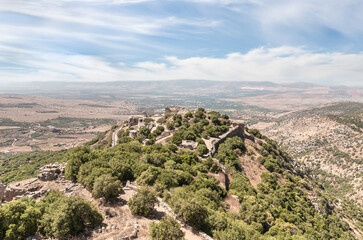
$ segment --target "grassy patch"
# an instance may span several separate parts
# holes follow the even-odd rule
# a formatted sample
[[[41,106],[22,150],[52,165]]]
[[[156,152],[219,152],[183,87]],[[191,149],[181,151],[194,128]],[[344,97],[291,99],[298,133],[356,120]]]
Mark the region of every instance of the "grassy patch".
[[[42,126],[49,126],[49,125],[53,126],[57,128],[70,128],[81,127],[96,126],[105,124],[110,125],[111,125],[115,124],[115,120],[109,119],[101,119],[81,118],[57,117],[59,118],[47,120],[39,123]]]
[[[4,119],[0,119],[0,126],[10,126],[25,127],[29,127],[30,125],[29,123],[23,122],[18,122],[11,120],[13,119],[6,118],[2,118]]]
[[[43,166],[50,163],[61,162],[65,162],[66,160],[65,155],[66,157],[67,150],[61,150],[63,151],[51,152],[42,152],[22,154],[18,154],[14,156],[10,156],[3,155],[0,164],[0,180],[6,184],[10,183],[10,182],[23,180],[34,177],[39,173],[38,169]]]

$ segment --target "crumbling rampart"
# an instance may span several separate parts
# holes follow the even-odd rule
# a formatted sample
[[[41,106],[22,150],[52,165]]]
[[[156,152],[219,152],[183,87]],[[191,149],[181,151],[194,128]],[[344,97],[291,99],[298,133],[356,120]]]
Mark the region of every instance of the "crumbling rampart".
[[[243,139],[244,139],[244,124],[240,123],[233,123],[232,126],[232,128],[227,132],[219,137],[219,138],[212,140],[211,145],[212,143],[212,146],[209,152],[209,156],[213,157],[216,153],[218,150],[219,145],[223,143],[226,139],[231,138],[237,136]]]

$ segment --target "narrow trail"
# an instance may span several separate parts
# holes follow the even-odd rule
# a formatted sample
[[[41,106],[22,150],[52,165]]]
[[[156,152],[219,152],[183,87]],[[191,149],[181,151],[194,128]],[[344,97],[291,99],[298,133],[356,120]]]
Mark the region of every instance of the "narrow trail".
[[[117,145],[118,139],[118,133],[122,128],[122,126],[118,128],[112,133],[112,147],[115,147]]]
[[[169,205],[160,198],[158,196],[159,205],[157,208],[157,210],[161,211],[170,216],[174,218],[181,226],[182,231],[185,233],[185,238],[189,240],[195,240],[199,239],[204,240],[213,240],[213,238],[201,231],[192,230],[194,229],[191,226],[184,222],[184,220],[179,217],[174,213]]]
[[[213,240],[213,238],[208,235],[204,232],[195,230],[189,225],[181,218],[174,213],[170,206],[159,197],[157,197],[158,203],[159,201],[157,208],[156,206],[156,210],[164,213],[172,217],[178,222],[180,223],[182,231],[185,233],[185,238],[189,240]],[[129,183],[127,186],[128,187],[132,189],[137,190],[138,186]]]
[[[12,144],[12,147],[15,147],[15,143],[17,140],[15,137],[14,140]]]

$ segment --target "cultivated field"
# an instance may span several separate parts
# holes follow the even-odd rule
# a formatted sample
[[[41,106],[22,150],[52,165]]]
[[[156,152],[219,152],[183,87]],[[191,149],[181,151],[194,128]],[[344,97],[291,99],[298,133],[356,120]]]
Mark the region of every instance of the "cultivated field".
[[[116,101],[110,102],[102,101],[57,99],[48,97],[17,95],[0,95],[0,152],[6,153],[13,152],[19,152],[59,150],[81,145],[90,140],[100,133],[110,129],[112,125],[119,123],[138,111],[135,105],[124,101]]]

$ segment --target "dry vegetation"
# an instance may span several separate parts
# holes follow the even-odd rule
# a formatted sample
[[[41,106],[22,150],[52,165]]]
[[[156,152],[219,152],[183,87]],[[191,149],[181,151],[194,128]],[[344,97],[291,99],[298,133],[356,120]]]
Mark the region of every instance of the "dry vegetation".
[[[324,107],[292,113],[277,120],[274,125],[265,127],[262,132],[282,144],[286,150],[298,160],[314,170],[314,172],[323,182],[325,187],[338,195],[347,197],[362,203],[363,195],[363,136],[362,132],[363,108],[363,104],[355,103],[340,103],[336,104],[331,104]],[[260,127],[264,124],[258,124],[254,127]]]

